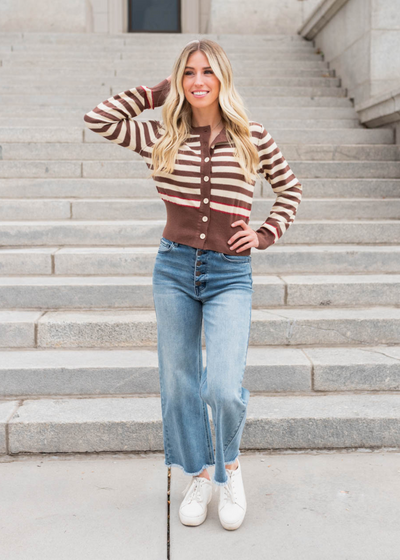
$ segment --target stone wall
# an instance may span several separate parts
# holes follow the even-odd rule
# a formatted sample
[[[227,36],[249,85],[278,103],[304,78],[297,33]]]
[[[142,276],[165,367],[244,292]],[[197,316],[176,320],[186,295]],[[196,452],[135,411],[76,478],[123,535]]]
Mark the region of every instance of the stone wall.
[[[40,32],[86,32],[87,9],[86,0],[0,0],[0,31],[9,32],[19,31]]]
[[[377,95],[394,88],[400,84],[400,22],[400,0],[344,0],[323,0],[316,11],[305,24],[301,30],[301,34],[308,39],[314,39],[317,47],[321,48],[327,60],[336,71],[349,91],[349,95],[355,99],[356,103],[361,103]],[[336,4],[340,9],[328,20]]]
[[[209,33],[229,33],[238,34],[242,33],[269,34],[296,34],[299,27],[305,20],[320,0],[248,0],[244,2],[240,0],[211,0],[209,27]]]

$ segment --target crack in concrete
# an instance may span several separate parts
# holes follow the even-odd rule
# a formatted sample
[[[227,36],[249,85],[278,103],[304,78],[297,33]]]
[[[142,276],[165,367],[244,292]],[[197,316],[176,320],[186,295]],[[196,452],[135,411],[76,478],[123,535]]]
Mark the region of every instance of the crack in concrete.
[[[338,334],[348,340],[359,343],[363,344],[367,344],[369,343],[362,340],[356,339],[342,333],[336,329],[332,328],[328,328],[320,327],[319,326],[315,327],[311,325],[304,325],[304,327],[314,329],[318,329],[328,331],[332,331]]]
[[[306,328],[318,329],[323,330],[336,332],[338,334],[348,340],[362,344],[367,344],[369,343],[359,339],[356,339],[342,333],[336,329],[332,328],[326,328],[319,326],[315,327],[311,325],[304,324],[303,327]],[[278,313],[275,313],[271,311],[267,311],[272,315],[275,315],[279,317],[283,318],[289,321],[287,339],[290,340],[293,334],[294,327],[298,319],[292,319],[288,317],[283,316]]]
[[[286,337],[288,342],[291,340],[293,333],[294,327],[295,325],[297,320],[295,319],[291,320],[289,320],[288,329]]]
[[[388,357],[396,361],[399,361],[400,363],[400,358],[398,358],[394,356],[389,355],[384,352],[377,350],[373,350],[361,348],[360,350],[365,351],[363,352],[375,353],[380,354],[386,357]]]
[[[133,380],[137,380],[138,376],[136,372],[128,377],[123,379],[123,380],[116,384],[112,386],[112,390],[115,391],[115,389],[120,388],[126,384]]]

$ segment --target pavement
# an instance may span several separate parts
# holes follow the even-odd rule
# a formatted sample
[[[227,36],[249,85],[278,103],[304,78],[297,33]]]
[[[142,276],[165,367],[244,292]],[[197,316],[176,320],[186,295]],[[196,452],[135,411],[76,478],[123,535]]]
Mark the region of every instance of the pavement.
[[[244,452],[240,457],[248,505],[246,517],[241,527],[235,531],[227,531],[220,525],[217,509],[219,492],[213,492],[206,521],[198,527],[186,527],[179,522],[178,511],[188,479],[178,467],[171,468],[170,560],[246,560],[250,559],[287,560],[400,560],[400,449],[375,450],[359,449],[354,451]],[[119,559],[167,560],[167,473],[163,453],[96,453],[90,454],[31,454],[0,457],[0,556],[5,560],[102,560]]]

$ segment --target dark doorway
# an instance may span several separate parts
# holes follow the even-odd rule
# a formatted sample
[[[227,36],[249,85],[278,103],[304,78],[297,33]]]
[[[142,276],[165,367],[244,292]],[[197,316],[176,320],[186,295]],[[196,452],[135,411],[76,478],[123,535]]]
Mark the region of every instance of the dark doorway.
[[[181,33],[181,0],[128,0],[128,32],[158,32]]]

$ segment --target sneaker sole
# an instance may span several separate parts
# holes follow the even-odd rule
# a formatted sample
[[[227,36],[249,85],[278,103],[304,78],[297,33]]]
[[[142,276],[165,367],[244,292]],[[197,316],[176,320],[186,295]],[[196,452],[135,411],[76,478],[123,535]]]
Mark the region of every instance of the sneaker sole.
[[[247,510],[247,503],[244,512],[243,517],[238,521],[234,523],[226,523],[221,520],[221,517],[220,520],[221,524],[224,529],[229,530],[235,530],[239,528],[242,524],[244,520]]]

